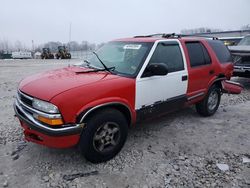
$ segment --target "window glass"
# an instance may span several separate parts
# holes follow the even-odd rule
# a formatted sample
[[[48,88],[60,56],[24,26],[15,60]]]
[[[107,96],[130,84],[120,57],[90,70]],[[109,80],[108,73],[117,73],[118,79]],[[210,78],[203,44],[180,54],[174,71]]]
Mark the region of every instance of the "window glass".
[[[142,42],[136,42],[118,41],[115,41],[107,43],[103,46],[96,52],[103,63],[108,67],[114,67],[114,68],[113,72],[121,75],[130,76],[134,76],[139,72],[140,68],[145,60],[153,44],[154,43]],[[103,66],[95,55],[91,54],[90,54],[87,59],[88,63],[89,61],[90,66],[95,67],[101,69],[103,68]],[[81,66],[85,66],[84,62]]]
[[[206,64],[210,64],[211,63],[211,59],[206,48],[201,44],[203,51],[205,62]]]
[[[238,45],[250,45],[250,36],[245,36],[239,43]]]
[[[215,53],[217,57],[221,63],[232,62],[232,58],[230,53],[227,47],[224,45],[222,41],[216,40],[207,40],[210,45]]]
[[[184,65],[181,51],[177,42],[162,42],[158,44],[153,54],[149,63],[149,64],[158,63],[163,63],[167,65],[169,73],[172,72],[174,72],[184,70]]]
[[[202,65],[206,65],[211,63],[211,59],[205,47],[199,42],[188,42],[187,41],[186,46],[188,50],[190,62],[191,63],[191,67],[201,66]]]

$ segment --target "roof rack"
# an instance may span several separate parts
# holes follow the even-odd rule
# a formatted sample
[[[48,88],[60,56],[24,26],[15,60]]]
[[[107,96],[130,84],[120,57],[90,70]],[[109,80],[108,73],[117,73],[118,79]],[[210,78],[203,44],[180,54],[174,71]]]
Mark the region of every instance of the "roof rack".
[[[169,33],[171,34],[163,33],[159,33],[157,34],[144,35],[138,36],[134,36],[134,38],[138,38],[151,37],[155,37],[170,38],[174,38],[189,37],[198,37],[209,38],[213,40],[218,40],[218,37],[210,36],[201,35],[197,34],[191,34],[189,35],[183,34]]]
[[[218,37],[213,36],[209,36],[200,34],[193,34],[187,35],[183,34],[180,36],[185,37],[201,37],[210,39],[214,40],[218,40]]]
[[[179,38],[182,36],[178,35],[174,34],[176,33],[168,33],[170,34],[164,33],[159,33],[157,34],[144,35],[140,36],[134,36],[134,38],[138,38],[149,37],[155,37],[170,38],[175,38],[173,37]]]

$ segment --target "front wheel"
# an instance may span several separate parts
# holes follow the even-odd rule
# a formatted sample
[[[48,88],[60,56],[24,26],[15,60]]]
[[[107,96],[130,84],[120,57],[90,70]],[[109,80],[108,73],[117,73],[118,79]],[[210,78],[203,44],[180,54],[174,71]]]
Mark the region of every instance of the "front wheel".
[[[215,85],[213,85],[209,90],[205,98],[200,102],[196,104],[196,109],[199,114],[203,116],[210,116],[214,114],[217,110],[219,106],[221,97],[221,92],[219,87]]]
[[[98,110],[93,116],[88,119],[86,123],[86,127],[83,131],[80,140],[79,146],[81,151],[87,160],[93,163],[98,163],[107,161],[113,158],[117,154],[119,153],[123,146],[126,140],[127,136],[128,128],[128,124],[125,117],[120,111],[111,108],[107,108],[102,110]]]

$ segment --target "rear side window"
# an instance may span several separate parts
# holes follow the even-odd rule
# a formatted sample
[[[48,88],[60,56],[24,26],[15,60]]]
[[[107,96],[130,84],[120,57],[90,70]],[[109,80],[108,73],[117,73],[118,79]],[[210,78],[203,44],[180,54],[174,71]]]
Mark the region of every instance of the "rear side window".
[[[186,42],[186,46],[188,50],[191,66],[191,67],[195,67],[204,65],[211,64],[211,59],[205,47],[199,42],[197,41],[193,41],[195,42]]]
[[[207,41],[212,48],[216,55],[219,61],[222,63],[232,62],[232,58],[230,53],[228,49],[223,43],[222,41],[216,40],[207,40]]]

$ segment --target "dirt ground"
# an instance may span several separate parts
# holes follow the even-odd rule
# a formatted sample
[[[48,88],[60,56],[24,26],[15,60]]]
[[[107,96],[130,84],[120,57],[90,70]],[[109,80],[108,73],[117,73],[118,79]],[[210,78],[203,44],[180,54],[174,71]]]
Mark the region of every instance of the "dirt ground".
[[[43,187],[115,187],[141,187],[145,188],[150,187],[250,187],[250,79],[238,78],[232,79],[243,84],[245,88],[241,95],[223,95],[220,107],[214,116],[206,118],[199,116],[192,107],[146,122],[139,124],[129,130],[129,136],[123,149],[113,160],[99,164],[92,164],[86,161],[75,148],[61,150],[48,148],[24,141],[22,131],[18,121],[14,116],[13,103],[19,81],[23,78],[38,72],[66,66],[75,63],[80,60],[6,60],[0,62],[0,187],[38,188]]]

